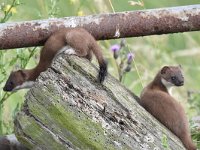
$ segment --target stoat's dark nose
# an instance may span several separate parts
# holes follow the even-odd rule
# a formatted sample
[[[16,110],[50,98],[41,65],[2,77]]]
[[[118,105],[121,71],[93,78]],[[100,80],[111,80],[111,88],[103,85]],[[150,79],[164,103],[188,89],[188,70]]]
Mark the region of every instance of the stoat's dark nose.
[[[6,85],[5,87],[4,85],[3,91],[7,91]]]
[[[184,81],[180,81],[179,83],[180,85],[184,85]]]
[[[7,86],[4,86],[3,91],[8,92],[12,91],[12,89]]]
[[[178,81],[176,84],[176,86],[183,86],[184,85],[184,81]]]

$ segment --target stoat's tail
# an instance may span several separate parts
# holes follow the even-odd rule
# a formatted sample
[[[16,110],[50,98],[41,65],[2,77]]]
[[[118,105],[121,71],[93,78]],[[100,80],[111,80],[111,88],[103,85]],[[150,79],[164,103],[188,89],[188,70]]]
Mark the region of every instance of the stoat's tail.
[[[107,74],[107,61],[104,59],[101,48],[100,47],[97,43],[96,41],[94,42],[92,42],[91,49],[93,53],[97,59],[99,64],[99,69],[100,67],[98,78],[100,83],[102,83],[104,80]]]

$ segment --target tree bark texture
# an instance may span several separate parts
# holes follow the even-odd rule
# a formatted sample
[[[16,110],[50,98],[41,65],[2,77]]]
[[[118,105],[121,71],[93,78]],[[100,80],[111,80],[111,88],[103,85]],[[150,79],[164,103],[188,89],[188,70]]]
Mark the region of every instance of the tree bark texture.
[[[74,150],[84,150],[88,149],[107,150],[138,150],[142,149],[149,150],[161,150],[168,146],[173,150],[183,150],[184,148],[178,138],[169,131],[141,107],[137,102],[139,98],[127,89],[113,77],[109,75],[106,79],[103,84],[97,83],[97,78],[98,70],[96,66],[85,59],[74,56],[69,56],[62,54],[57,57],[49,69],[41,74],[33,88],[27,93],[25,103],[22,110],[18,114],[15,120],[15,133],[18,138],[18,140],[31,149],[54,150],[63,150],[67,149]]]
[[[163,34],[183,32],[192,31],[196,31],[200,30],[200,5],[192,5],[190,6],[186,6],[167,8],[135,11],[103,14],[95,15],[80,17],[74,17],[58,18],[43,20],[30,21],[14,23],[6,23],[0,25],[0,49],[8,49],[26,47],[43,45],[44,43],[51,34],[60,28],[81,26],[87,30],[98,40],[113,39],[117,38],[134,37],[152,35],[159,34]]]

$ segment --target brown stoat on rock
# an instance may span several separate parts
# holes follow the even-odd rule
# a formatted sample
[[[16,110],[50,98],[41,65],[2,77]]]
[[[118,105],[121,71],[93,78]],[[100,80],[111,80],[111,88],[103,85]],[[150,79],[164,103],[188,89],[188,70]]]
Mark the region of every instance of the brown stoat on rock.
[[[171,87],[176,86],[183,86],[184,84],[184,79],[181,68],[180,66],[164,66],[157,74],[153,81],[144,88],[142,92],[140,97],[141,99],[139,102],[141,106],[142,106],[151,114],[164,125],[180,139],[185,147],[189,150],[196,150],[196,146],[193,144],[190,133],[189,128],[189,123],[187,119],[186,115],[182,106],[170,95],[168,91]]]
[[[70,55],[76,55],[82,57],[84,57],[91,61],[92,57],[92,53],[95,55],[98,61],[100,69],[99,71],[98,78],[98,79],[101,84],[104,80],[107,73],[107,64],[104,58],[103,59],[102,51],[100,47],[97,43],[93,36],[88,32],[85,29],[76,27],[77,28],[67,28],[61,29],[57,31],[50,36],[45,43],[45,44],[41,51],[39,63],[38,64],[35,68],[27,70],[19,70],[11,73],[3,89],[5,91],[13,91],[26,88],[29,88],[33,86],[34,82],[41,72],[45,71],[51,64],[55,56],[60,53],[63,52]]]

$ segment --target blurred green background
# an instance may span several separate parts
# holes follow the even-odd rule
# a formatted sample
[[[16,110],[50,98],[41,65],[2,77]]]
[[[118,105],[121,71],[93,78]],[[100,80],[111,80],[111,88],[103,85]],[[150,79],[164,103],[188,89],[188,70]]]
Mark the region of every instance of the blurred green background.
[[[157,35],[144,37],[130,38],[125,39],[130,50],[134,55],[134,61],[130,72],[126,73],[123,77],[122,83],[137,95],[139,96],[143,86],[150,82],[161,67],[165,65],[176,65],[181,64],[183,68],[185,77],[185,87],[175,88],[173,93],[175,97],[184,107],[190,120],[193,137],[197,144],[200,139],[200,134],[198,133],[200,120],[198,117],[200,114],[200,51],[200,36],[199,32],[189,32],[187,33],[183,33],[164,35]],[[0,0],[0,14],[1,22],[11,22],[32,20],[41,19],[46,19],[54,17],[79,16],[103,13],[112,12],[139,10],[186,5],[199,4],[200,0],[170,0],[166,1],[150,0],[137,1],[121,0],[16,0],[15,5],[11,8],[13,0]],[[34,48],[19,49],[4,51],[0,51],[0,88],[1,86],[0,95],[0,134],[8,134],[13,132],[13,118],[23,103],[26,90],[22,90],[16,93],[4,93],[2,89],[8,76],[13,69],[20,68],[31,68],[37,65],[40,47]],[[109,60],[109,73],[118,78],[117,63],[120,63],[120,59],[126,54],[120,54],[120,57],[116,61],[113,57],[113,54],[110,48],[113,44],[119,44],[121,40],[113,40],[101,41],[99,42],[104,52],[105,57]]]

